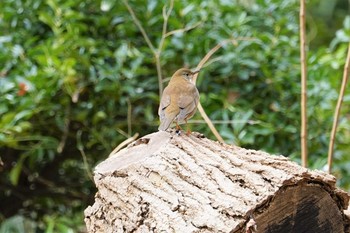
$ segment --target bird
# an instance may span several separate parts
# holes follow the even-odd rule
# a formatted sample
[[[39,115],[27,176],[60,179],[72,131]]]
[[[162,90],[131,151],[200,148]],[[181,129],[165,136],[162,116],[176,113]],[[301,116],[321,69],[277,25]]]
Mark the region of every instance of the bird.
[[[178,125],[184,122],[186,123],[187,131],[186,135],[190,135],[191,132],[186,121],[193,116],[196,112],[199,100],[199,93],[197,89],[193,80],[193,76],[201,70],[198,69],[193,71],[187,68],[181,68],[174,73],[169,82],[167,87],[165,88],[161,97],[158,113],[160,120],[160,124],[158,130],[165,131],[167,130],[173,121],[176,123],[176,132],[180,133],[181,127]]]

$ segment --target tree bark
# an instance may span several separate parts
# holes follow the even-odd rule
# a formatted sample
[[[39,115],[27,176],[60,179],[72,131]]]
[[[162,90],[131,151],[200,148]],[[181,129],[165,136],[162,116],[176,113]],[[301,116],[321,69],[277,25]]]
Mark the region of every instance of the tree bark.
[[[94,178],[98,191],[95,197],[95,203],[85,210],[85,221],[89,232],[245,232],[349,232],[349,223],[344,210],[348,208],[349,195],[336,187],[336,178],[320,171],[312,171],[302,167],[282,156],[274,156],[261,151],[249,150],[212,141],[197,133],[188,136],[178,135],[174,132],[156,132],[140,139],[98,165],[95,170]]]

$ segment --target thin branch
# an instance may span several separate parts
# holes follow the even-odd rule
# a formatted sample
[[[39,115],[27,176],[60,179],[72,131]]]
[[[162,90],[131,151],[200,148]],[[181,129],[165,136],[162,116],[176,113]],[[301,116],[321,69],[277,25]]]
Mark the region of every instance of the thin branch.
[[[173,35],[177,33],[181,33],[189,31],[201,25],[204,22],[199,21],[201,22],[198,22],[195,24],[191,26],[186,27],[182,29],[179,29],[175,30],[165,33],[164,37],[166,38],[167,37]]]
[[[238,124],[236,123],[243,124],[247,124],[252,125],[261,124],[264,122],[257,120],[247,120],[249,121],[243,120],[212,120],[210,121],[214,124]],[[202,120],[189,120],[188,123],[193,124],[206,124],[206,121]]]
[[[87,175],[90,179],[92,182],[93,180],[93,175],[92,175],[90,166],[87,160],[87,157],[85,153],[83,144],[81,138],[82,134],[82,130],[79,130],[76,135],[77,143],[77,148],[81,154],[83,161],[85,171]]]
[[[130,6],[128,2],[128,0],[123,0],[124,5],[126,6],[130,14],[131,15],[134,22],[139,29],[145,40],[147,44],[152,51],[154,53],[156,50],[149,38],[143,27],[138,19],[135,14],[133,10]]]
[[[160,98],[162,96],[163,88],[163,84],[162,73],[160,57],[160,53],[156,53],[155,56],[156,66],[158,81],[159,90],[159,94]]]
[[[169,9],[167,10],[166,11],[166,6],[163,7],[163,26],[161,39],[159,43],[157,51],[155,51],[156,66],[157,70],[158,78],[159,92],[159,96],[161,96],[163,91],[163,83],[162,76],[161,63],[160,58],[166,36],[165,38],[167,31],[168,20],[172,11],[174,3],[174,0],[171,0],[170,3]]]
[[[229,42],[231,42],[235,45],[236,45],[238,40],[251,40],[254,38],[238,38],[236,39],[229,39],[225,40],[218,44],[209,51],[205,56],[199,63],[196,68],[197,69],[201,69],[204,65],[216,51]],[[198,108],[198,109],[201,115],[205,121],[208,125],[212,132],[219,142],[225,143],[223,139],[216,129],[214,125],[208,116],[205,112],[200,102],[199,101]],[[193,78],[193,81],[195,84],[198,76],[198,72]]]
[[[308,165],[308,160],[307,137],[307,75],[306,52],[306,45],[305,12],[305,0],[300,0],[300,36],[300,43],[301,65],[301,154],[302,166],[307,167]]]
[[[225,142],[224,140],[216,129],[214,125],[208,116],[205,112],[200,102],[199,102],[197,107],[201,115],[211,130],[212,132],[219,142],[223,143]]]
[[[125,146],[129,144],[137,139],[139,135],[138,133],[135,133],[133,136],[125,140],[121,143],[110,153],[108,157],[112,157],[115,154],[121,149]]]
[[[221,61],[226,58],[223,56],[218,56],[210,60],[202,66],[202,69],[206,67],[211,65],[212,64],[216,62]]]
[[[163,24],[162,35],[161,39],[159,43],[157,52],[160,53],[163,47],[165,38],[166,38],[167,30],[168,20],[172,11],[174,3],[174,0],[171,0],[170,3],[170,5],[168,11],[166,11],[166,6],[163,7]]]
[[[123,136],[127,138],[130,136],[128,133],[119,128],[118,128],[115,130]]]
[[[86,173],[90,179],[92,182],[93,180],[93,176],[91,172],[91,169],[87,160],[87,156],[86,156],[85,152],[82,147],[79,147],[78,149],[80,152],[82,156],[83,160],[84,168],[86,172]]]
[[[221,42],[211,49],[199,63],[196,68],[197,69],[201,69],[204,65],[216,51],[225,45],[230,42],[234,45],[236,46],[238,43],[238,41],[243,41],[256,40],[255,38],[247,37],[238,37],[240,38],[231,39],[227,39]],[[198,72],[196,75],[195,73],[195,75],[193,79],[195,84],[198,76]]]
[[[132,107],[131,102],[129,96],[127,99],[127,104],[128,108],[127,113],[127,119],[128,131],[128,135],[131,135],[132,131]]]
[[[348,52],[345,65],[344,68],[342,82],[341,88],[337,103],[336,110],[334,114],[333,124],[330,138],[328,156],[328,172],[331,173],[332,169],[333,156],[334,144],[339,118],[340,111],[344,96],[347,83],[349,74],[350,66],[350,44],[349,42],[348,48]]]
[[[161,96],[162,95],[163,87],[162,72],[161,67],[160,57],[166,35],[168,20],[172,11],[174,3],[174,0],[171,0],[170,3],[169,9],[167,11],[165,5],[163,8],[163,23],[162,36],[158,46],[158,49],[156,49],[150,40],[149,37],[141,24],[132,8],[130,6],[128,2],[128,0],[123,0],[124,4],[127,8],[132,17],[132,18],[134,22],[141,32],[148,46],[151,50],[155,58],[156,64],[157,73],[159,89],[159,96]]]
[[[63,133],[59,144],[57,148],[57,152],[60,154],[62,153],[65,147],[67,140],[69,132],[70,122],[70,120],[71,106],[69,102],[68,104],[65,111],[65,115],[64,124]]]

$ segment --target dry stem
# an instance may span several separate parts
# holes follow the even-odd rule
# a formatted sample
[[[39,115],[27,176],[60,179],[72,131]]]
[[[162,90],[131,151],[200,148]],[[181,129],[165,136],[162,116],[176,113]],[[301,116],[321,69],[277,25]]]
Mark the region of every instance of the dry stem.
[[[348,79],[350,66],[350,44],[349,42],[348,48],[348,52],[346,60],[346,63],[344,67],[342,82],[341,88],[337,103],[336,110],[334,114],[334,117],[332,129],[330,138],[328,156],[328,172],[331,173],[333,158],[334,143],[336,134],[336,129],[337,129],[340,111],[343,100]]]
[[[197,69],[201,69],[204,65],[216,51],[229,42],[232,42],[235,46],[235,43],[236,45],[238,40],[250,40],[253,38],[239,38],[235,39],[229,39],[225,40],[218,44],[209,51],[205,56],[199,63],[196,68]],[[205,112],[200,102],[199,101],[198,108],[198,109],[201,115],[205,121],[208,125],[214,135],[217,139],[219,141],[223,143],[224,141],[223,139],[216,129],[214,125],[210,119]],[[193,78],[195,84],[198,76],[198,72]]]
[[[85,171],[87,175],[90,179],[92,182],[93,180],[93,174],[92,176],[91,168],[87,160],[87,157],[85,153],[83,144],[81,140],[82,130],[79,130],[76,135],[77,143],[77,148],[80,152],[82,157]]]
[[[128,0],[123,0],[124,4],[127,8],[130,14],[131,15],[134,22],[139,29],[145,40],[147,44],[152,51],[153,53],[156,50],[149,38],[143,27],[138,19],[135,14],[133,10],[128,3]]]
[[[184,32],[189,31],[201,25],[203,23],[201,22],[197,22],[197,23],[191,26],[186,27],[182,29],[179,29],[168,32],[165,35],[164,33],[165,38],[174,34],[179,33],[180,33]]]
[[[305,0],[300,0],[300,43],[301,65],[301,152],[302,166],[307,167],[308,162],[307,137],[307,75],[306,52],[306,35],[305,30],[306,32],[305,25]]]
[[[121,149],[137,139],[139,135],[138,133],[135,133],[133,136],[128,138],[118,145],[109,155],[109,157],[111,157],[115,154]]]
[[[164,5],[163,9],[163,21],[162,36],[157,48],[153,45],[149,37],[138,18],[137,17],[134,11],[131,7],[128,2],[128,0],[123,0],[124,5],[126,6],[134,22],[140,31],[144,38],[148,46],[151,50],[155,59],[156,63],[157,77],[158,75],[159,96],[162,96],[163,86],[162,71],[161,67],[161,63],[160,59],[165,39],[170,35],[167,31],[168,20],[173,9],[174,1],[175,0],[170,0],[170,5],[168,11]],[[188,29],[183,29],[184,31],[191,30],[192,28]]]
[[[127,113],[127,118],[128,132],[128,136],[130,136],[132,132],[132,106],[129,96],[127,99],[127,104],[128,108]]]

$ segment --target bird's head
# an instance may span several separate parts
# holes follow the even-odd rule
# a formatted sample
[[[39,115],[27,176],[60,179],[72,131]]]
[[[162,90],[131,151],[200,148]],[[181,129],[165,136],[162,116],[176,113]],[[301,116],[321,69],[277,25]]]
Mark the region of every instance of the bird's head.
[[[192,82],[193,78],[194,75],[200,71],[199,69],[193,71],[187,68],[182,68],[178,70],[174,73],[173,77],[178,78],[183,78],[188,81]]]

